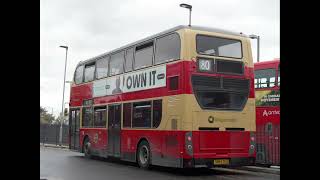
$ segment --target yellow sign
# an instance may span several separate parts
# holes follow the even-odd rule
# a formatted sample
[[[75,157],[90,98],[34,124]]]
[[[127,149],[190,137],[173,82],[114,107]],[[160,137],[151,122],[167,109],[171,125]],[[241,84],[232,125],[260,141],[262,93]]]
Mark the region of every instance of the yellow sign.
[[[229,163],[229,159],[215,159],[213,163],[215,164],[213,165],[229,165],[230,161]]]

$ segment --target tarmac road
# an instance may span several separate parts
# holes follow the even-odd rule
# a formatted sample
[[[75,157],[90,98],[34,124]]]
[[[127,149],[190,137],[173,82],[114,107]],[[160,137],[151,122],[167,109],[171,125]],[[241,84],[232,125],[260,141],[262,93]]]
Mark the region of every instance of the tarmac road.
[[[182,169],[158,167],[154,167],[150,170],[145,170],[141,169],[134,163],[130,163],[121,161],[105,159],[85,159],[81,153],[73,152],[65,149],[46,147],[40,146],[40,179],[55,180],[128,180],[155,180],[162,179],[175,180],[186,179],[199,180],[232,179],[280,179],[280,175],[258,172],[222,168],[204,169]]]

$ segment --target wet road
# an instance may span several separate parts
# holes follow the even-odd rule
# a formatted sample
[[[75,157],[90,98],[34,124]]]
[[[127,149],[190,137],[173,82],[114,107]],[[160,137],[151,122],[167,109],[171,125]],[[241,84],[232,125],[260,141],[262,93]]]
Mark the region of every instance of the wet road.
[[[156,180],[160,179],[177,180],[183,179],[202,180],[212,180],[219,179],[223,180],[236,179],[280,179],[280,175],[239,170],[233,170],[221,168],[209,169],[199,169],[185,170],[172,168],[154,167],[150,170],[144,170],[139,168],[135,163],[131,163],[113,160],[99,159],[85,159],[82,154],[63,149],[46,147],[40,147],[40,178],[51,180],[114,180],[125,180],[129,179],[138,180]]]

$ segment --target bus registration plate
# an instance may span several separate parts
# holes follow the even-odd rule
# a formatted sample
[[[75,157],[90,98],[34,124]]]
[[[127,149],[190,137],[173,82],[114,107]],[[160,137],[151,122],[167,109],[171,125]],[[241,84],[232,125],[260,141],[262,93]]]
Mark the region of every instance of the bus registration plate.
[[[229,159],[215,159],[213,163],[215,164],[213,165],[229,165]]]

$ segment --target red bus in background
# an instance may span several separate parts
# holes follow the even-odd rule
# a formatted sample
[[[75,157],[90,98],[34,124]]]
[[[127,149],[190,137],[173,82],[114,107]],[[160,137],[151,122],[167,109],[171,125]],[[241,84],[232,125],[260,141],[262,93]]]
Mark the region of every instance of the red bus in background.
[[[275,60],[260,62],[254,64],[255,76],[255,86],[256,108],[256,132],[257,137],[256,141],[257,145],[257,152],[256,163],[266,165],[268,166],[273,165],[280,165],[280,59],[273,59]]]

